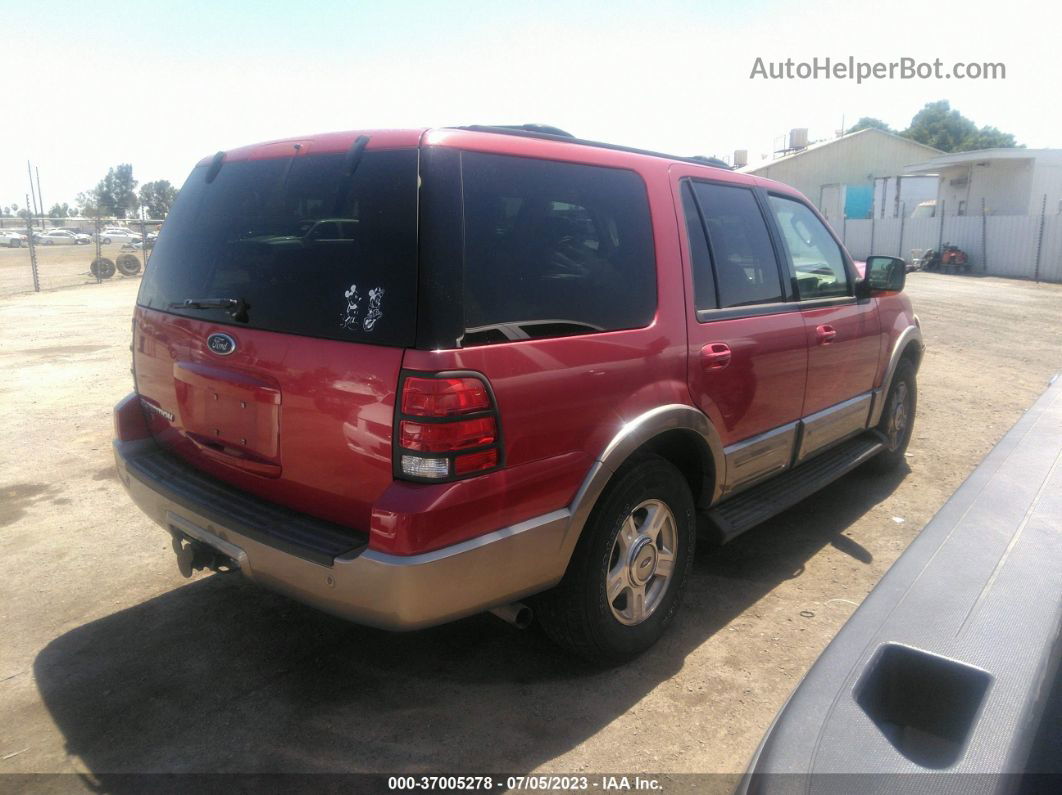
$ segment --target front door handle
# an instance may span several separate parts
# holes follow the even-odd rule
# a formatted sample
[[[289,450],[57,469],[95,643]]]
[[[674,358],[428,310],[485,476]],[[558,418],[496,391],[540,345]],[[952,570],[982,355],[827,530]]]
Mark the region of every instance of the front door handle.
[[[732,351],[726,343],[718,342],[713,342],[704,346],[701,351],[701,358],[704,369],[709,370],[717,370],[725,368],[730,363],[732,356]]]
[[[830,343],[837,337],[837,332],[835,328],[827,324],[817,326],[816,331],[819,344],[825,345]]]

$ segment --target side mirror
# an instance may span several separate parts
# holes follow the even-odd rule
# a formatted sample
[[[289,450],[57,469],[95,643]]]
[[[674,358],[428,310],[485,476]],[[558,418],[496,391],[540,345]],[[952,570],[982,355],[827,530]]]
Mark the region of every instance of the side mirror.
[[[904,289],[906,274],[906,263],[901,259],[889,256],[871,256],[866,259],[865,276],[866,288],[870,295],[885,292],[898,292]]]

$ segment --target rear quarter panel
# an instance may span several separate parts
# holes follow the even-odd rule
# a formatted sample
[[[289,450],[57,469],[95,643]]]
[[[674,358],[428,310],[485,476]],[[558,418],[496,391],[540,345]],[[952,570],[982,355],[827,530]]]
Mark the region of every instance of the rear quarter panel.
[[[649,198],[656,257],[658,309],[650,327],[546,340],[531,340],[457,350],[407,350],[402,367],[408,370],[472,370],[488,376],[497,398],[507,466],[498,472],[443,486],[426,486],[396,482],[378,502],[372,523],[373,543],[400,554],[452,544],[569,505],[595,460],[629,420],[658,405],[690,402],[686,379],[686,340],[681,263],[677,227],[664,160],[635,159],[584,146],[560,146],[550,143],[549,158],[635,170],[644,180]],[[466,141],[459,134],[448,133],[438,136],[449,144],[515,155],[539,156],[535,141],[521,138]],[[410,508],[432,509],[430,515]]]

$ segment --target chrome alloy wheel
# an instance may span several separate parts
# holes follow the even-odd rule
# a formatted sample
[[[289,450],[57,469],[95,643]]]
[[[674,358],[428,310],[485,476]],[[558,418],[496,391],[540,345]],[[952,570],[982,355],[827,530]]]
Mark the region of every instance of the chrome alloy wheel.
[[[606,599],[614,617],[621,623],[628,626],[638,625],[650,617],[663,600],[673,578],[677,540],[677,528],[673,513],[666,504],[658,500],[646,500],[635,507],[623,522],[612,548],[606,580]]]
[[[896,450],[903,441],[908,424],[909,404],[909,399],[908,387],[906,381],[900,381],[897,385],[890,411],[890,415],[888,419],[888,449]]]

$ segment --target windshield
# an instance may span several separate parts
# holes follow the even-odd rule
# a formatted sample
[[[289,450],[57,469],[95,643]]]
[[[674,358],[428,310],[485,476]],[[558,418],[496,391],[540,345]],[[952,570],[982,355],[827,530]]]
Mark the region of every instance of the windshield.
[[[137,301],[141,306],[216,322],[302,335],[399,346],[411,345],[415,329],[417,238],[417,150],[366,151],[352,176],[346,173],[344,153],[224,163],[212,183],[205,182],[207,166],[196,167],[184,185],[155,245]],[[241,313],[232,312],[216,299],[240,301]]]

